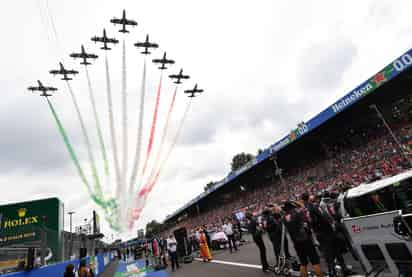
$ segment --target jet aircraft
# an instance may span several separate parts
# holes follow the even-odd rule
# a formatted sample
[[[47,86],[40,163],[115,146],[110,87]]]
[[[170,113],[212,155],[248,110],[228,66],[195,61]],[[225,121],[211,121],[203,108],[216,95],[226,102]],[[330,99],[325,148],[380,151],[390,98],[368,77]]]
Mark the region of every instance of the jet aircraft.
[[[196,97],[196,93],[200,93],[199,94],[203,92],[205,90],[201,89],[196,88],[199,86],[196,84],[193,89],[189,90],[185,90],[184,93],[190,94],[187,96],[191,98]]]
[[[60,61],[59,66],[60,64],[60,69],[56,70],[53,70],[49,71],[49,73],[55,75],[60,74],[58,75],[63,75],[63,78],[60,80],[63,80],[68,81],[73,79],[68,77],[70,74],[74,75],[78,74],[78,71],[74,70],[69,70],[64,68],[63,64]]]
[[[85,65],[90,65],[91,63],[86,60],[89,59],[97,59],[98,57],[97,55],[89,53],[86,52],[84,47],[82,44],[81,49],[81,53],[74,53],[70,54],[70,57],[75,58],[73,59],[79,58],[83,59],[83,61],[79,63]]]
[[[166,52],[165,52],[162,59],[152,59],[153,63],[158,63],[163,64],[158,68],[162,70],[167,69],[166,64],[172,64],[176,63],[172,60],[168,60],[166,57]]]
[[[117,39],[113,38],[108,38],[106,32],[105,28],[103,31],[103,36],[101,37],[94,36],[94,37],[90,39],[96,43],[98,42],[102,42],[104,46],[102,47],[101,48],[101,49],[106,50],[110,50],[112,49],[107,46],[108,43],[117,44],[119,41]]]
[[[182,84],[181,79],[188,79],[190,78],[189,75],[183,75],[183,69],[181,69],[179,73],[180,74],[175,74],[169,75],[169,78],[173,79],[177,79],[173,82],[176,84]]]
[[[33,92],[38,91],[43,92],[39,95],[45,97],[52,96],[52,94],[46,92],[51,91],[57,91],[57,88],[49,86],[45,86],[40,82],[42,81],[38,80],[38,86],[32,86],[28,87],[28,91],[29,90]]]
[[[141,47],[146,49],[142,52],[140,53],[147,55],[152,53],[148,51],[150,48],[154,49],[158,48],[158,44],[149,42],[149,35],[147,35],[146,38],[145,42],[138,42],[134,44],[137,48]]]
[[[133,26],[133,27],[137,25],[137,22],[133,20],[127,19],[126,16],[126,12],[127,11],[123,10],[123,15],[121,19],[115,18],[111,19],[110,22],[116,25],[117,24],[122,25],[122,29],[118,31],[124,33],[128,33],[130,32],[126,29],[126,25]]]

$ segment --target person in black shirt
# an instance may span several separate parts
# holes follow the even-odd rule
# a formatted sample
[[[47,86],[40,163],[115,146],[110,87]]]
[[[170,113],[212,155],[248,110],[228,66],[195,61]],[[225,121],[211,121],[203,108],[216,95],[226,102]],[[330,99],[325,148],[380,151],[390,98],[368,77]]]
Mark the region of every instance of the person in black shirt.
[[[264,244],[262,236],[262,229],[257,222],[256,218],[252,216],[252,214],[247,212],[246,217],[248,220],[248,230],[249,232],[252,236],[254,241],[259,249],[261,262],[262,266],[262,269],[264,272],[268,271],[269,267],[267,260],[265,244]]]
[[[281,249],[282,229],[282,225],[281,216],[278,210],[273,205],[269,205],[263,213],[266,223],[266,228],[273,247],[276,260],[276,265],[279,260]],[[287,238],[285,235],[284,244],[284,252],[286,259],[290,258],[288,242]]]
[[[305,211],[299,203],[290,201],[286,201],[283,207],[285,212],[284,221],[285,226],[292,240],[301,264],[300,269],[301,276],[306,277],[308,276],[307,267],[309,261],[313,266],[315,273],[317,277],[324,277],[320,267],[320,258],[314,246],[308,226],[308,219],[305,214]]]
[[[307,210],[309,214],[310,220],[310,225],[315,233],[316,237],[320,244],[320,249],[327,262],[329,274],[332,276],[336,275],[335,264],[334,265],[335,258],[339,263],[342,268],[343,268],[345,276],[348,272],[342,253],[344,252],[343,248],[345,247],[340,240],[337,235],[337,233],[334,228],[334,220],[332,216],[323,210],[327,207],[323,209],[319,207],[316,203],[309,201],[309,193],[303,193],[301,197]],[[326,195],[329,199],[329,194]]]

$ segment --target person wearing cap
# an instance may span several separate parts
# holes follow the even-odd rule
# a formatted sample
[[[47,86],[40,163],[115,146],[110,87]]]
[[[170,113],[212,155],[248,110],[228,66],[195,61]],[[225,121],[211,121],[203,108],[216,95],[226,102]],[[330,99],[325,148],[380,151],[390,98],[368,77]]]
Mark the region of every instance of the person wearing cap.
[[[308,276],[307,266],[310,262],[314,269],[315,273],[317,277],[324,277],[320,267],[320,258],[316,250],[312,240],[308,225],[309,221],[306,215],[303,205],[297,202],[293,201],[287,201],[284,203],[283,210],[285,211],[284,220],[285,227],[286,227],[293,242],[295,249],[300,261],[300,272],[301,276],[306,277]]]
[[[254,241],[258,248],[260,253],[260,257],[263,271],[266,272],[269,270],[269,265],[267,261],[266,250],[266,249],[262,236],[262,232],[263,232],[262,228],[258,223],[255,217],[249,212],[246,213],[246,217],[248,220],[248,230],[249,232],[252,236]]]

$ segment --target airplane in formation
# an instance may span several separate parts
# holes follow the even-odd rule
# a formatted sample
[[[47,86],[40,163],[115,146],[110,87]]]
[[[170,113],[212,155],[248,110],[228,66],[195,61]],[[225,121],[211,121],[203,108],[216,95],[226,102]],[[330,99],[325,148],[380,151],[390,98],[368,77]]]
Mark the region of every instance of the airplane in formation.
[[[74,53],[70,54],[70,57],[75,58],[73,59],[79,58],[83,59],[83,61],[79,63],[85,65],[90,65],[91,63],[86,60],[89,59],[97,59],[98,57],[97,55],[89,53],[86,52],[84,47],[82,44],[81,49],[81,53]]]
[[[75,75],[79,73],[79,72],[75,70],[71,70],[65,69],[62,63],[60,61],[59,66],[60,64],[60,69],[56,70],[53,70],[49,71],[49,73],[55,75],[60,74],[58,75],[63,75],[63,78],[60,80],[63,80],[68,81],[73,79],[71,78],[69,78],[68,75]]]
[[[114,18],[109,21],[115,25],[117,24],[122,25],[122,29],[118,31],[124,33],[128,33],[130,32],[126,29],[126,25],[133,26],[133,27],[137,25],[137,22],[133,20],[127,19],[126,16],[126,12],[124,9],[123,12],[122,18]]]
[[[165,51],[162,59],[152,59],[153,63],[158,63],[163,64],[158,68],[162,70],[167,69],[166,64],[172,64],[176,63],[172,60],[168,60],[166,57],[166,53]]]
[[[38,80],[38,86],[32,86],[28,87],[28,91],[29,90],[33,92],[38,91],[43,92],[39,95],[41,96],[46,97],[52,96],[52,94],[46,92],[51,91],[57,91],[57,88],[49,86],[44,86],[40,80]]]
[[[96,43],[98,42],[102,42],[104,46],[102,47],[101,48],[101,49],[106,50],[110,50],[112,49],[107,46],[108,43],[117,44],[119,41],[117,39],[113,38],[108,38],[106,32],[105,28],[103,31],[103,36],[101,37],[94,36],[94,37],[90,39]]]
[[[173,82],[176,84],[182,84],[181,80],[184,79],[188,79],[190,78],[189,75],[183,75],[183,69],[181,69],[179,73],[180,74],[175,74],[169,75],[169,78],[173,79],[177,79]]]
[[[148,51],[150,48],[154,49],[158,48],[158,44],[149,42],[149,35],[147,34],[145,42],[138,42],[134,44],[137,48],[145,48],[145,50],[140,54],[144,54],[147,55],[152,53]]]
[[[185,90],[184,93],[189,94],[188,97],[191,98],[196,97],[196,93],[200,93],[199,94],[203,92],[205,90],[201,89],[198,89],[198,84],[196,84],[193,89],[189,90]]]

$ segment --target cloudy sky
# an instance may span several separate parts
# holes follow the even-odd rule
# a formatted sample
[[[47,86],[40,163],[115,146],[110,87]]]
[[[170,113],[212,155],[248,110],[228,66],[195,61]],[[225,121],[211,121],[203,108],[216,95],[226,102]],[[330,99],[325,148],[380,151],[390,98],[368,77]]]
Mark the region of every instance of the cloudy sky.
[[[136,142],[139,87],[141,83],[143,57],[131,44],[144,38],[147,32],[162,48],[153,55],[160,56],[164,50],[177,62],[167,73],[173,73],[182,67],[192,78],[179,91],[171,127],[171,135],[175,132],[188,100],[181,92],[197,83],[206,91],[201,97],[194,99],[178,143],[149,199],[143,215],[136,227],[142,227],[151,219],[161,220],[202,191],[205,183],[222,179],[229,171],[231,158],[237,153],[245,151],[255,154],[258,148],[264,148],[273,143],[303,120],[307,120],[412,47],[412,27],[409,14],[412,2],[402,1],[275,1],[271,0],[251,1],[198,1],[182,0],[176,1],[154,0],[147,1],[61,0],[55,1],[39,0],[21,1],[3,1],[0,5],[0,24],[2,31],[0,82],[3,97],[0,103],[0,185],[2,189],[1,204],[46,197],[57,196],[65,203],[66,210],[76,210],[75,225],[90,215],[94,205],[89,199],[66,150],[44,100],[25,89],[39,79],[60,89],[52,99],[89,178],[90,172],[84,142],[72,102],[64,83],[48,74],[61,60],[82,72],[72,84],[85,118],[101,174],[102,164],[83,70],[78,63],[68,59],[68,54],[79,49],[81,44],[104,58],[104,54],[89,38],[101,34],[103,27],[121,41],[124,37],[108,21],[114,16],[120,17],[123,7],[139,24],[126,38],[129,132],[129,155],[131,164]],[[99,115],[102,122],[107,146],[110,151],[104,69],[104,59],[99,59],[91,69],[91,78],[98,102]],[[118,139],[120,146],[121,108],[121,46],[117,46],[109,55]],[[146,146],[160,72],[151,64],[148,73],[144,142]],[[157,148],[166,113],[174,87],[170,81],[165,79],[163,84],[154,154]],[[110,236],[111,232],[104,223],[105,233]],[[113,187],[107,184],[106,191],[111,192]],[[120,236],[130,237],[135,231]],[[169,148],[171,140],[169,135],[167,144]]]

